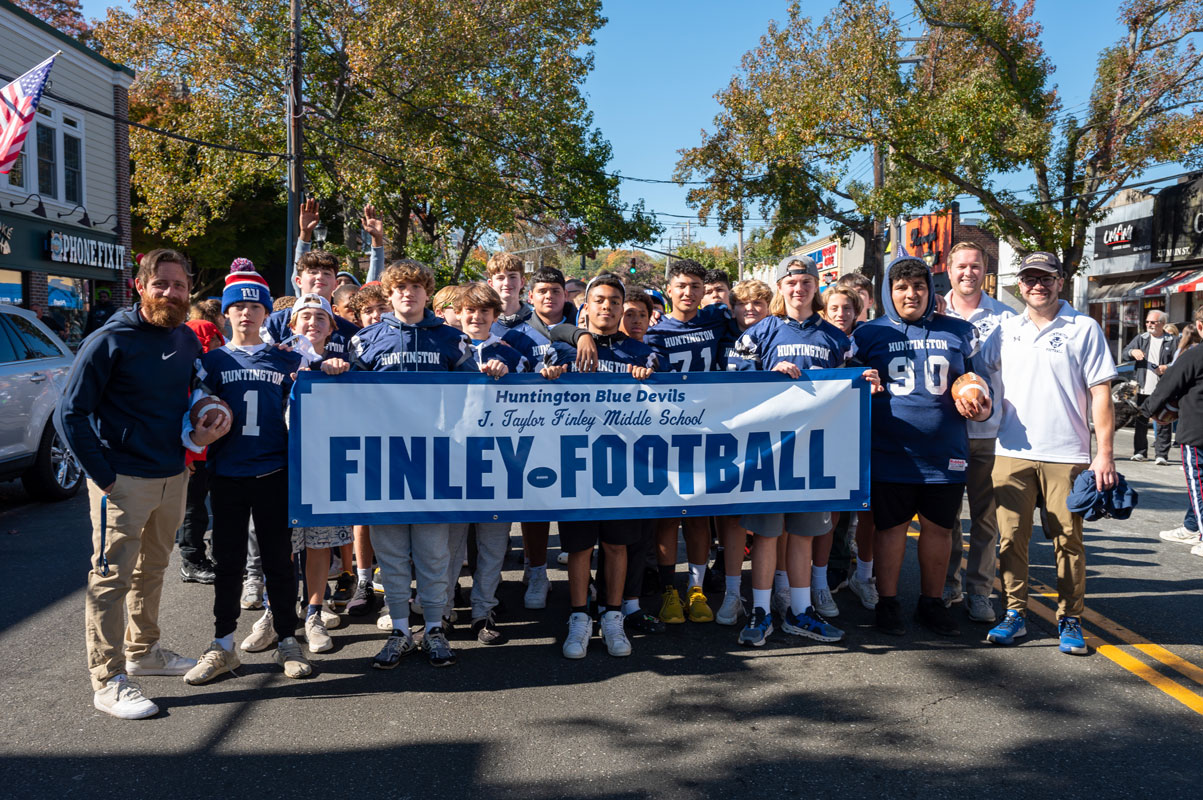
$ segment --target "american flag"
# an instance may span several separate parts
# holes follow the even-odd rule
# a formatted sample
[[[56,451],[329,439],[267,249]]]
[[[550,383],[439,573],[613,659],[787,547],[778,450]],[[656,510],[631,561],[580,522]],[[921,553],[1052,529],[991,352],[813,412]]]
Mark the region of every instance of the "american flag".
[[[28,130],[33,119],[44,88],[57,53],[0,90],[0,174],[7,174],[19,156]]]

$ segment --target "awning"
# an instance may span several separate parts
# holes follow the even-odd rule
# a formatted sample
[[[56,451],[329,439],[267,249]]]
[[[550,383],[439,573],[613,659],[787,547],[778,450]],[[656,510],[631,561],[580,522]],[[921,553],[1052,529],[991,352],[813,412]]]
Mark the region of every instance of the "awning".
[[[1187,279],[1193,274],[1193,270],[1177,270],[1164,273],[1151,281],[1139,286],[1128,294],[1129,298],[1139,298],[1157,296],[1171,291],[1171,287]]]
[[[1189,274],[1187,278],[1175,284],[1169,291],[1173,293],[1203,291],[1203,270],[1199,270]]]
[[[1142,284],[1138,281],[1100,285],[1092,282],[1088,291],[1088,303],[1118,302],[1135,289]]]

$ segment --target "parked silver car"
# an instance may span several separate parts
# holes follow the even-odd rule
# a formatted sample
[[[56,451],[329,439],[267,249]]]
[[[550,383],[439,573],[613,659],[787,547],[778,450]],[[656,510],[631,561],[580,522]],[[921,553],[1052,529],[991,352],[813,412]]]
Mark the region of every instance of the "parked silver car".
[[[53,412],[66,380],[73,358],[71,350],[31,312],[9,305],[0,305],[0,481],[20,477],[27,491],[35,498],[46,500],[63,500],[75,495],[84,481],[83,469],[57,432],[53,423]]]

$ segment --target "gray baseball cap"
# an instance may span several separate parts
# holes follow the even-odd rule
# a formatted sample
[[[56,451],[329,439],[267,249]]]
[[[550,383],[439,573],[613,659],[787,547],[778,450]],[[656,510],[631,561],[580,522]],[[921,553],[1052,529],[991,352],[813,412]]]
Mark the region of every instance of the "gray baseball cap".
[[[1056,255],[1048,252],[1038,251],[1029,254],[1022,259],[1018,272],[1021,273],[1028,270],[1035,270],[1057,275],[1062,275],[1062,270],[1060,262]]]
[[[790,255],[781,260],[777,266],[775,273],[775,279],[779,282],[788,275],[795,274],[802,274],[809,275],[818,280],[819,274],[815,262],[807,256],[796,256]]]

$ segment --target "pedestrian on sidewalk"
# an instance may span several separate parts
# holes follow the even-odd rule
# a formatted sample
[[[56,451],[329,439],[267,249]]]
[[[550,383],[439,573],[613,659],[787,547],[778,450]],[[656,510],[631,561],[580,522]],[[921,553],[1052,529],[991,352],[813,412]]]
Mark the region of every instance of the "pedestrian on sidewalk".
[[[1174,359],[1177,348],[1177,337],[1165,334],[1166,315],[1164,311],[1150,309],[1146,316],[1146,331],[1135,336],[1123,350],[1123,359],[1135,361],[1135,379],[1137,383],[1137,405],[1143,405],[1155,390],[1160,380]],[[1154,444],[1155,463],[1160,466],[1168,465],[1168,457],[1172,434],[1172,425],[1156,425]],[[1147,461],[1148,442],[1147,438],[1148,420],[1144,415],[1138,415],[1134,421],[1134,444],[1133,461]]]

